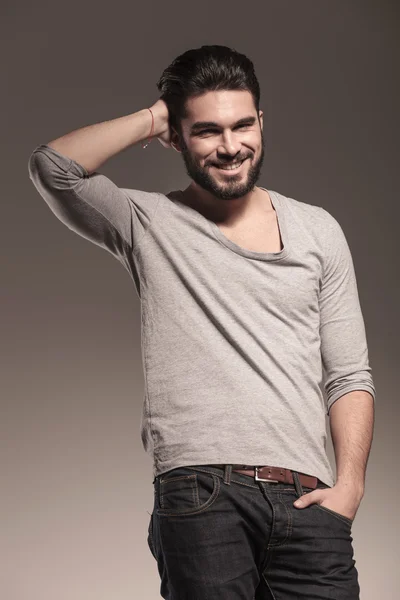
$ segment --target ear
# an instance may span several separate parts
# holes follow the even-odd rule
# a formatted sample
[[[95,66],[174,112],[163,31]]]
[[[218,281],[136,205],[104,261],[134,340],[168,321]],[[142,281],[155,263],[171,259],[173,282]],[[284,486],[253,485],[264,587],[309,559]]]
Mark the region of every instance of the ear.
[[[261,127],[262,130],[263,128],[263,111],[261,110],[259,110],[259,116]]]
[[[171,127],[171,139],[170,144],[173,149],[180,153],[182,152],[181,147],[180,141],[180,137],[175,128]]]

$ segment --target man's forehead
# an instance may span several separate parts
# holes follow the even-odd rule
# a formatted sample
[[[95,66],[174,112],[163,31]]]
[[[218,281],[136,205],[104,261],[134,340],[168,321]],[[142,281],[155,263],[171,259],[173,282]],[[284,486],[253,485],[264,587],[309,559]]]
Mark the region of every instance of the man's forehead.
[[[186,112],[187,116],[183,120],[186,126],[191,128],[198,128],[205,125],[210,125],[219,123],[223,125],[232,123],[247,117],[254,116],[256,113],[252,96],[248,91],[237,90],[231,91],[221,90],[206,93],[200,96],[188,98],[186,102]]]

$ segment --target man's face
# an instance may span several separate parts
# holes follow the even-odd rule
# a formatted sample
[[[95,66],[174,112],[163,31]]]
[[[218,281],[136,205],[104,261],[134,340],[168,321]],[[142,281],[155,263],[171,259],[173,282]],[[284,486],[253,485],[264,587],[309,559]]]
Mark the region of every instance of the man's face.
[[[217,198],[229,200],[239,198],[251,192],[259,178],[264,157],[264,140],[262,132],[263,116],[260,110],[261,129],[251,93],[247,91],[223,91],[208,92],[199,97],[188,99],[187,104],[188,117],[181,122],[183,137],[175,137],[177,149],[181,151],[188,175],[196,184]],[[219,167],[237,164],[239,162],[243,163],[233,170],[225,170]],[[200,123],[210,122],[209,126]]]

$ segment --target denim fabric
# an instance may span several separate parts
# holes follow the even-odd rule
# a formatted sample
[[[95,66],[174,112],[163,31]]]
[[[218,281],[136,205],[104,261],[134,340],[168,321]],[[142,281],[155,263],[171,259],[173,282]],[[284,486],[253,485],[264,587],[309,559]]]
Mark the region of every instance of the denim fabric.
[[[359,600],[358,574],[353,557],[351,529],[352,521],[344,516],[317,504],[301,509],[293,507],[294,500],[312,489],[301,485],[296,472],[292,470],[295,484],[256,481],[254,477],[230,471],[232,466],[197,465],[176,468],[154,478],[154,505],[148,529],[148,545],[156,561],[161,581],[160,590],[163,599],[174,600]],[[328,485],[318,480],[318,488],[328,488]]]

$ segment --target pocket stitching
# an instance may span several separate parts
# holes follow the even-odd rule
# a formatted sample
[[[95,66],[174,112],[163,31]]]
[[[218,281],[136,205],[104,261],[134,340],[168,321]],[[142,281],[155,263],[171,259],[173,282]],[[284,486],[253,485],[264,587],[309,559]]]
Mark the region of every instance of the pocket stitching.
[[[196,479],[196,474],[191,474],[189,475],[184,475],[172,477],[168,477],[160,480],[160,484],[168,483],[172,481],[176,481],[182,479],[188,479],[193,478],[191,479]]]
[[[344,515],[342,515],[324,506],[319,505],[321,504],[316,503],[315,505],[320,509],[327,512],[333,516],[341,520],[347,524],[352,526],[353,521]]]
[[[219,494],[220,488],[220,480],[216,475],[212,474],[214,484],[214,488],[212,493],[209,499],[201,506],[189,511],[185,510],[183,511],[172,511],[169,509],[157,508],[156,511],[157,515],[162,516],[183,516],[181,517],[197,514],[202,512],[211,506],[217,498]]]
[[[163,498],[163,493],[162,484],[187,479],[192,479],[191,485],[193,497],[194,502],[198,501],[198,493],[197,478],[197,474],[193,474],[189,475],[185,475],[168,478],[161,480],[160,485],[160,508],[163,510],[171,510],[169,509],[164,509],[163,506],[164,503]]]

